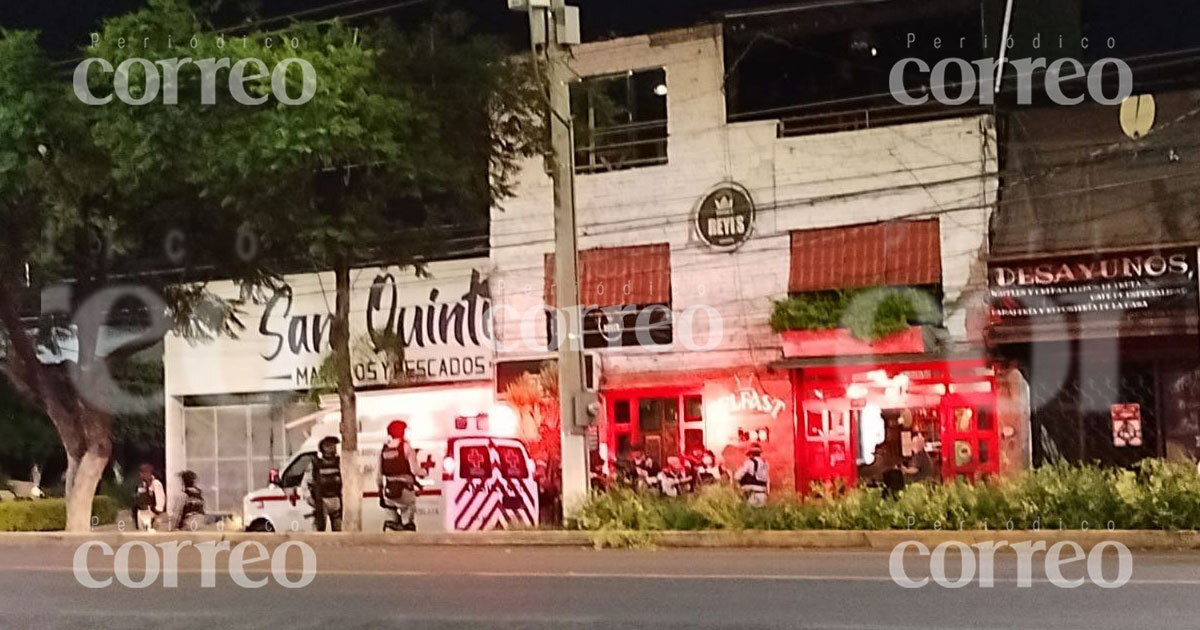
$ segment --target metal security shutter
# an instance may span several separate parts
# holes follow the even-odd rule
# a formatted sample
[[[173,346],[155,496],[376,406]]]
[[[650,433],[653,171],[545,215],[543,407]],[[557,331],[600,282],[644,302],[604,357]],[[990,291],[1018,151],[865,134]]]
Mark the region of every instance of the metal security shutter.
[[[204,407],[187,407],[184,411],[184,421],[186,468],[196,473],[210,512],[240,513],[242,499],[248,491],[265,484],[271,467],[282,460],[287,451],[282,420],[276,417],[271,406],[266,404]]]

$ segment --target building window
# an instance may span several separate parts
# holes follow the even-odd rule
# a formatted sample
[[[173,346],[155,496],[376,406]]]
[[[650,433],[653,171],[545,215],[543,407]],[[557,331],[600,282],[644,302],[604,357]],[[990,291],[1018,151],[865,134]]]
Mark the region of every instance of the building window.
[[[585,348],[623,347],[669,345],[673,340],[673,314],[671,308],[671,274],[669,245],[664,243],[624,247],[590,249],[579,252],[580,301],[584,314],[583,328]],[[556,287],[554,283],[554,255],[548,254],[545,260],[545,300],[547,305],[555,305]],[[553,318],[547,317],[550,346],[556,348]]]
[[[928,0],[924,2],[882,0],[871,2],[826,2],[794,3],[790,8],[736,11],[724,20],[725,54],[730,71],[724,87],[729,121],[777,120],[781,137],[870,128],[966,115],[983,109],[976,97],[959,106],[943,105],[931,97],[922,105],[903,105],[893,96],[890,82],[893,66],[910,56],[924,60],[931,67],[948,56],[972,60],[996,55],[999,27],[991,13],[981,14],[982,4],[973,0]],[[905,86],[914,98],[929,94],[930,72],[921,73],[913,65],[905,66]],[[961,79],[950,72],[948,92],[957,96]],[[992,35],[985,47],[981,29],[984,25]]]
[[[587,78],[574,82],[571,87],[572,111],[574,126],[575,170],[581,174],[619,170],[667,163],[667,88],[664,68],[657,68]]]

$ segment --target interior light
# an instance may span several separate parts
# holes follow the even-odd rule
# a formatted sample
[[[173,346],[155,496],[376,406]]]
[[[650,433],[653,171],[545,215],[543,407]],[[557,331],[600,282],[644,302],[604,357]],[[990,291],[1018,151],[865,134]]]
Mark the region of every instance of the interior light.
[[[664,82],[663,84],[658,84],[654,89],[654,93],[659,96],[665,96],[668,94],[668,90],[667,86]]]

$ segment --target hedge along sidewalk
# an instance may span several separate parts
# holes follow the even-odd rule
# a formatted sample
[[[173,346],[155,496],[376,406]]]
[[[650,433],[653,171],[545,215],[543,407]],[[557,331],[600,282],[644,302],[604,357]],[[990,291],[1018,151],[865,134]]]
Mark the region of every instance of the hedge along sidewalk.
[[[647,547],[713,549],[728,548],[890,550],[902,542],[917,541],[932,549],[941,543],[955,541],[969,545],[980,542],[1045,542],[1048,547],[1058,542],[1068,541],[1078,543],[1086,549],[1105,541],[1114,541],[1136,550],[1200,550],[1200,532],[1149,530],[1001,530],[855,530],[743,531],[721,530],[699,531],[517,531],[430,533],[332,533],[298,532],[268,534],[237,532],[173,532],[145,533],[91,532],[87,533],[41,532],[0,533],[0,546],[77,546],[90,541],[103,542],[114,548],[131,541],[143,541],[154,544],[170,541],[189,541],[194,544],[212,541],[229,541],[232,546],[247,540],[274,545],[297,540],[316,548],[402,546],[525,547]]]
[[[44,498],[42,499],[7,501],[0,503],[0,532],[29,532],[62,530],[66,525],[66,501],[60,498]],[[116,501],[106,496],[96,496],[93,501],[92,511],[94,524],[103,525],[114,522],[117,516],[118,510]]]

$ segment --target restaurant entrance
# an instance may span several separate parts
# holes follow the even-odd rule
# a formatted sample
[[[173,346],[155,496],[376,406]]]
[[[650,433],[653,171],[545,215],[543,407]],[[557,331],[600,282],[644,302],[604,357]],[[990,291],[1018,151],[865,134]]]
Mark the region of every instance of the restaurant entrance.
[[[703,409],[700,389],[678,388],[652,388],[605,391],[605,397],[608,414],[608,442],[615,451],[612,455],[618,456],[634,448],[639,448],[660,465],[669,456],[689,452],[695,447],[705,445]]]
[[[952,361],[802,368],[795,372],[799,429],[796,442],[796,474],[799,489],[808,489],[813,483],[888,484],[897,477],[974,480],[999,472],[999,430],[996,420],[996,398],[993,372],[981,358]],[[929,466],[920,465],[919,451],[928,456]]]

